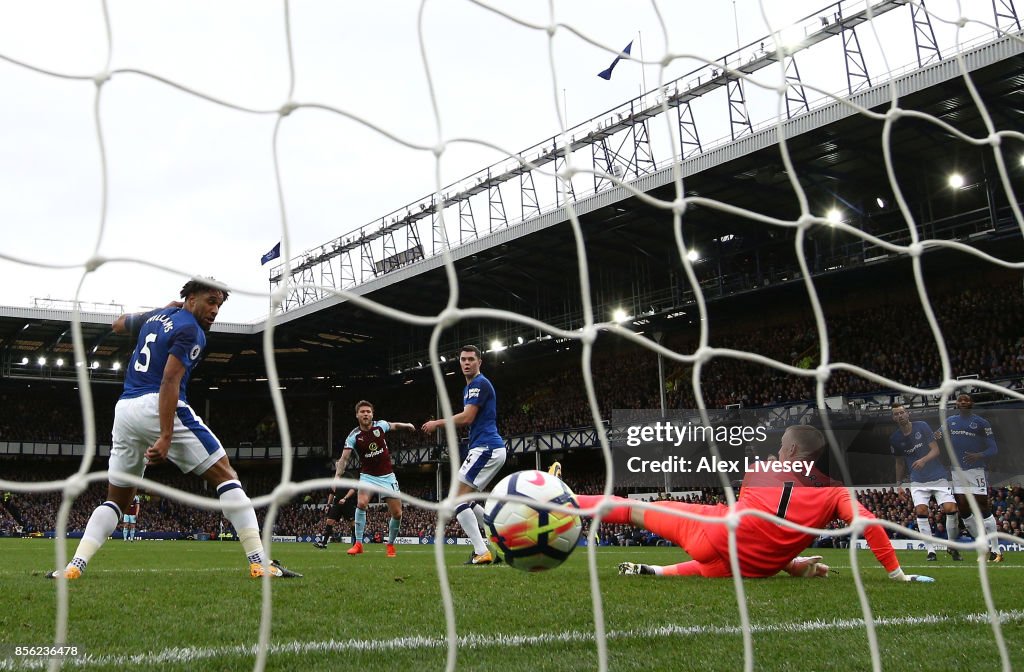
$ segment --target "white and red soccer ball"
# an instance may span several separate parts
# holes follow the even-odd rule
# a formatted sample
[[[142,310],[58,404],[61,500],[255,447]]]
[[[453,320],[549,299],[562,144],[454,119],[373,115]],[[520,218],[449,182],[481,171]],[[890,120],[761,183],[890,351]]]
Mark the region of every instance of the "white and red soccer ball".
[[[580,517],[572,513],[553,511],[548,507],[560,505],[579,509],[574,493],[558,478],[545,472],[533,470],[513,473],[500,481],[493,489],[486,504],[484,517],[488,535],[510,566],[525,571],[541,571],[555,568],[564,562],[576,546],[582,531]],[[530,499],[529,503],[498,499],[505,494]]]

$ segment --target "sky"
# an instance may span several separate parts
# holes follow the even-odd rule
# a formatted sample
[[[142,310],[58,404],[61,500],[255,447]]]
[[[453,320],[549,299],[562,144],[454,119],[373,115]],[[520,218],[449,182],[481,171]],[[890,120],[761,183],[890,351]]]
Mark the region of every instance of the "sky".
[[[260,257],[282,239],[283,221],[274,164],[276,112],[287,102],[318,103],[345,113],[301,107],[279,121],[277,148],[291,256],[312,249],[557,134],[562,126],[582,123],[702,64],[691,55],[713,60],[827,7],[825,1],[769,0],[634,2],[607,0],[497,0],[485,5],[462,0],[396,0],[374,3],[304,0],[290,4],[290,29],[295,75],[291,98],[283,3],[260,0],[108,2],[111,34],[109,53],[101,2],[80,0],[26,2],[0,0],[0,56],[64,76],[52,76],[0,59],[0,269],[0,305],[29,306],[34,298],[123,305],[126,310],[167,304],[190,274],[213,276],[235,290],[218,319],[242,323],[264,320],[269,308],[268,265],[260,266]],[[859,34],[869,62],[896,70],[913,60],[909,12],[904,7],[899,31],[878,21],[878,34]],[[100,86],[99,117],[107,166],[108,196],[104,215],[94,74],[127,69],[142,71],[259,114],[230,109],[139,73],[116,72]],[[840,57],[808,59],[800,74],[829,93],[846,86]],[[620,62],[610,82],[596,76],[630,40],[634,55],[652,63]],[[768,119],[776,110],[773,92],[753,86],[747,95]],[[928,10],[949,20],[966,10],[953,0],[929,0]],[[953,44],[955,28],[936,20],[939,43]],[[973,17],[992,23],[990,3],[972,2]],[[725,110],[701,128],[728,134]],[[110,261],[87,273],[84,265],[96,252]],[[771,84],[781,76],[773,67],[755,76]],[[460,137],[485,140],[503,150],[458,141]],[[554,23],[571,25],[579,35],[559,25],[551,40],[545,26]],[[668,53],[679,56],[662,71],[656,62]],[[964,40],[985,29],[973,24],[960,35]],[[439,171],[432,147],[442,147]],[[843,7],[860,8],[864,3],[846,0]]]

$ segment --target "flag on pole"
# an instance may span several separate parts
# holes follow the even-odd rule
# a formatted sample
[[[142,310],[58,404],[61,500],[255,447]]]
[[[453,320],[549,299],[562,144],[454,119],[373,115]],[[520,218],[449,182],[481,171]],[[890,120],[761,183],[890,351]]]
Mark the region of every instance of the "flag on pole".
[[[633,42],[631,41],[622,51],[620,55],[616,56],[608,68],[598,73],[598,76],[606,80],[610,80],[613,70],[619,62],[624,56],[629,57]]]
[[[280,257],[281,251],[280,253],[281,243],[279,242],[269,251],[261,257],[261,265],[264,265],[270,261],[279,257]]]

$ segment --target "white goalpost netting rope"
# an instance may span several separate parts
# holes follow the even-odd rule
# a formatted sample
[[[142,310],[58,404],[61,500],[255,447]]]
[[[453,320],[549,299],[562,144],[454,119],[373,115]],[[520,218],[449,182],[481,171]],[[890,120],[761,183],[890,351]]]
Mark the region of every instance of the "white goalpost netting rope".
[[[881,146],[889,181],[910,238],[909,245],[891,243],[844,222],[834,223],[813,212],[789,154],[783,121],[788,84],[781,58],[773,80],[726,67],[728,74],[775,97],[775,139],[801,214],[796,220],[782,220],[703,197],[687,195],[678,154],[673,162],[674,198],[668,201],[657,199],[612,175],[577,165],[569,148],[568,125],[558,101],[564,96],[556,65],[555,39],[570,35],[616,56],[619,45],[609,45],[559,21],[558,6],[549,1],[547,22],[529,22],[512,12],[469,0],[473,6],[527,30],[546,36],[558,137],[565,164],[559,171],[548,170],[505,148],[481,139],[450,138],[444,134],[423,21],[430,2],[421,2],[418,14],[420,63],[430,94],[430,113],[437,136],[431,143],[412,142],[398,129],[340,107],[294,99],[297,69],[293,52],[292,13],[302,10],[286,1],[280,8],[289,82],[277,105],[263,109],[241,105],[143,69],[112,66],[118,34],[105,1],[101,5],[107,45],[105,65],[99,72],[77,73],[57,71],[6,55],[0,44],[0,60],[35,76],[95,83],[93,117],[101,170],[99,214],[94,247],[84,260],[50,264],[0,251],[0,258],[24,266],[80,272],[79,293],[89,275],[103,267],[138,262],[133,257],[103,256],[110,190],[102,100],[110,82],[138,77],[240,115],[258,115],[274,121],[271,137],[254,138],[272,147],[285,277],[291,277],[292,249],[287,190],[281,157],[283,128],[301,114],[314,109],[344,118],[410,150],[434,157],[435,196],[442,201],[441,159],[459,144],[480,145],[568,186],[575,175],[599,175],[670,218],[677,252],[700,315],[699,345],[691,352],[676,352],[614,323],[596,320],[584,237],[572,198],[560,204],[573,233],[579,263],[580,303],[585,325],[581,330],[563,329],[510,311],[458,307],[460,281],[450,254],[444,208],[438,210],[443,259],[449,290],[446,308],[437,315],[413,315],[382,305],[355,292],[328,287],[316,288],[395,321],[431,328],[430,359],[444,417],[451,417],[453,410],[438,362],[443,330],[463,320],[482,319],[516,322],[558,338],[574,339],[582,343],[581,367],[587,398],[600,440],[606,473],[604,495],[612,494],[613,468],[608,438],[600,415],[591,366],[594,341],[602,330],[680,363],[693,365],[692,390],[705,423],[709,422],[702,390],[702,369],[715,358],[732,358],[765,366],[786,375],[814,380],[818,409],[826,409],[826,383],[835,372],[846,372],[905,393],[937,396],[942,409],[961,386],[953,377],[949,353],[925,285],[920,256],[929,249],[947,247],[1008,269],[1024,270],[1024,264],[1006,261],[956,241],[922,238],[916,220],[901,191],[888,143],[893,129],[904,118],[920,119],[971,145],[989,149],[1017,223],[1024,235],[1024,223],[999,145],[1007,138],[1024,139],[1020,132],[996,129],[961,57],[959,34],[966,26],[980,26],[1019,41],[1017,37],[975,18],[930,14],[933,21],[957,27],[953,55],[989,133],[972,138],[946,122],[912,110],[902,109],[894,86],[884,112],[858,106],[848,98],[802,81],[799,85],[882,125]],[[691,205],[795,232],[794,250],[816,323],[820,364],[807,370],[751,352],[715,347],[710,338],[705,298],[689,257],[682,224]],[[940,357],[943,381],[936,388],[922,389],[831,358],[826,319],[804,250],[805,235],[818,227],[829,227],[911,260],[918,295]],[[295,495],[332,486],[357,487],[360,483],[346,479],[292,480],[292,444],[274,351],[275,318],[288,295],[300,286],[284,281],[270,296],[272,308],[263,337],[267,384],[280,429],[283,450],[280,483],[271,494],[253,498],[254,507],[269,507],[263,525],[263,545],[271,557],[272,531],[281,506]],[[97,442],[88,371],[77,366],[86,450],[76,474],[62,481],[28,483],[0,480],[0,487],[15,492],[61,491],[63,497],[57,517],[54,567],[63,568],[68,561],[64,542],[72,505],[91,483],[105,480],[107,472],[90,472]],[[599,670],[608,668],[607,640],[597,567],[594,523],[586,550],[594,617],[594,632]],[[455,669],[459,639],[443,544],[435,544],[434,553],[446,627],[448,670]],[[666,70],[682,58],[722,68],[716,58],[669,50],[643,58],[645,64],[658,66],[658,84],[667,138],[676,135],[665,98],[670,82]],[[736,552],[730,554],[746,671],[755,669],[754,625],[751,621]],[[870,603],[860,577],[855,543],[850,545],[850,557],[874,671],[883,669]],[[272,590],[269,575],[263,579],[261,617],[254,670],[264,670],[271,645]],[[438,513],[438,540],[458,503],[487,495],[455,497],[455,478],[440,503],[402,494],[403,501]],[[154,493],[204,510],[221,510],[220,502],[153,482],[127,478]],[[982,592],[1004,671],[1010,669],[1009,656],[983,562],[979,564]],[[67,642],[69,605],[66,580],[57,580],[54,643]],[[71,322],[75,362],[87,362],[78,308]],[[707,522],[728,525],[730,549],[735,550],[739,513]],[[972,380],[970,385],[1022,400],[1024,395],[985,381]],[[144,262],[149,265],[184,277],[203,270]],[[782,32],[762,10],[764,24],[783,51]],[[986,551],[988,536],[982,533],[973,545],[960,544],[964,550]],[[870,20],[862,37],[874,38],[883,60],[886,53]],[[863,518],[842,533],[857,539],[865,529]],[[922,541],[922,535],[888,522],[883,526]],[[672,33],[652,1],[667,45]],[[724,474],[721,480],[730,506],[736,501]],[[458,472],[457,451],[449,450],[449,469]],[[871,20],[873,3],[849,3],[855,10],[866,9]],[[841,459],[840,447],[829,433],[830,451]],[[450,423],[446,427],[446,444],[457,445]],[[232,293],[255,296],[267,295],[231,286]],[[53,660],[49,668],[58,670],[62,661]],[[830,534],[830,530],[804,530],[809,533]],[[884,72],[896,72],[886,60]],[[591,513],[607,513],[604,505]]]

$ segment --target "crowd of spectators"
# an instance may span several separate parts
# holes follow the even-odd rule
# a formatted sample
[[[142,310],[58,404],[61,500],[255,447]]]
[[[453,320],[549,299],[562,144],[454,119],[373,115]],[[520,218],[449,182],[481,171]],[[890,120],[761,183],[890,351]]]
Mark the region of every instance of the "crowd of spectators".
[[[834,309],[827,313],[828,341],[831,362],[844,362],[909,385],[932,388],[942,380],[939,353],[915,292],[888,296],[885,303]],[[1024,310],[1019,299],[1019,287],[1005,282],[983,289],[959,289],[933,299],[933,305],[949,352],[953,376],[975,376],[987,380],[1024,377]],[[510,435],[593,424],[578,358],[574,366],[557,368],[533,367],[519,385],[496,385],[508,398],[501,416]],[[815,399],[814,378],[785,375],[772,368],[731,357],[715,357],[701,371],[701,390],[706,406],[718,409],[737,402],[748,408]],[[759,317],[756,330],[743,320],[711,321],[711,346],[746,351],[809,370],[818,367],[819,336],[812,315],[792,310]],[[612,409],[660,408],[656,354],[646,350],[609,349],[595,353],[592,370],[601,418],[609,419]],[[691,365],[665,359],[666,400],[668,408],[696,408]],[[867,394],[881,391],[879,384],[845,371],[834,371],[826,386],[826,396]],[[678,353],[693,354],[698,347],[698,333],[693,329],[667,333],[662,344]]]
[[[858,493],[858,498],[865,507],[877,517],[897,523],[910,530],[917,530],[917,521],[909,491],[904,489],[887,488],[889,489],[868,489]],[[997,527],[997,531],[1021,537],[1021,528],[1024,523],[1024,487],[1016,486],[989,488],[989,502]],[[945,515],[932,501],[929,505],[929,520],[932,535],[946,540]],[[966,531],[961,526],[961,536],[967,535]],[[897,531],[890,536],[901,536]]]
[[[825,302],[830,360],[855,365],[906,384],[922,387],[937,385],[941,372],[939,354],[916,292],[909,290],[873,295],[856,305],[846,301]],[[953,288],[935,293],[932,302],[949,353],[953,376],[977,376],[984,379],[1024,378],[1024,310],[1019,299],[1019,286],[999,277],[982,288]],[[488,364],[485,369],[498,390],[500,429],[506,437],[594,424],[578,357],[555,353],[533,359],[527,366]],[[380,417],[418,424],[436,414],[433,380],[425,375],[410,385],[385,380],[344,396],[286,397],[285,403],[292,443],[339,453],[341,441],[355,423],[348,410],[361,396],[374,400],[381,408]],[[740,315],[709,319],[711,346],[746,351],[806,369],[818,367],[819,337],[811,312],[790,305],[759,316],[756,330]],[[714,408],[739,403],[748,408],[814,399],[814,378],[782,374],[775,369],[732,357],[715,357],[703,365],[699,384],[706,404]],[[76,391],[42,384],[13,392],[0,390],[0,441],[83,442],[81,415],[66,410],[80,406]],[[657,357],[652,351],[614,339],[598,339],[591,366],[600,417],[607,420],[615,408],[660,408]],[[195,404],[226,445],[280,445],[280,429],[270,400],[261,394],[220,397],[208,392]],[[668,408],[692,408],[697,406],[692,383],[693,365],[665,358],[665,389]],[[118,391],[113,386],[94,386],[94,412],[99,443],[109,443],[113,407]],[[835,371],[826,385],[826,396],[866,394],[882,391],[878,384],[846,371]],[[676,353],[691,354],[697,350],[699,333],[695,324],[666,332],[662,343]],[[394,450],[432,445],[435,437],[404,431],[388,438]],[[456,375],[448,379],[456,406],[460,384]],[[562,347],[578,355],[580,344],[569,341]],[[329,435],[336,445],[327,446]]]
[[[4,503],[0,503],[0,536],[21,536],[24,532],[24,528],[14,516],[7,509]]]

